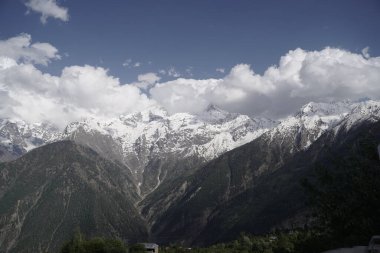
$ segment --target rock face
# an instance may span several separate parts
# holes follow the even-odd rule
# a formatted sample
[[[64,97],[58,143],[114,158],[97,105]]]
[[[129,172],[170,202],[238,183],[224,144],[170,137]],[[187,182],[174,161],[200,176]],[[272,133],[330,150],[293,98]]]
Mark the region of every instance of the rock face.
[[[46,124],[39,123],[29,124],[24,121],[20,120],[14,120],[0,119],[0,161],[9,161],[14,159],[39,146],[56,141],[61,140],[63,137],[58,128],[55,127],[51,124],[44,123]]]
[[[302,225],[307,223],[307,208],[299,182],[302,178],[310,176],[314,164],[325,159],[330,154],[343,155],[344,148],[353,146],[362,134],[372,134],[377,146],[380,141],[379,135],[380,103],[375,101],[365,101],[357,103],[309,103],[293,115],[277,123],[266,119],[252,119],[247,116],[228,113],[212,106],[199,115],[181,114],[168,115],[162,108],[151,108],[145,111],[109,120],[88,119],[68,125],[64,131],[60,132],[49,125],[39,128],[37,123],[31,126],[7,120],[1,121],[0,130],[1,142],[0,155],[5,161],[21,156],[12,162],[0,163],[0,242],[0,252],[27,252],[30,248],[34,252],[53,252],[70,236],[78,225],[86,235],[101,235],[117,237],[131,241],[148,239],[161,243],[181,243],[185,245],[206,244],[233,238],[242,231],[260,233],[276,228]],[[36,146],[46,143],[50,144],[27,151]]]
[[[0,242],[0,252],[57,252],[60,246],[71,237],[76,227],[80,227],[83,232],[89,236],[102,235],[134,241],[146,238],[148,234],[145,223],[139,214],[134,205],[139,199],[136,186],[129,171],[118,165],[102,158],[93,151],[69,141],[64,141],[50,144],[34,150],[13,162],[0,164]]]
[[[209,163],[189,177],[179,179],[175,182],[158,189],[140,203],[143,215],[147,218],[152,227],[153,238],[162,242],[175,241],[185,244],[207,244],[222,240],[232,239],[242,231],[257,233],[267,232],[274,228],[307,224],[305,200],[300,183],[301,179],[309,176],[315,163],[320,162],[332,153],[339,155],[346,153],[342,150],[352,145],[362,133],[373,132],[375,141],[374,150],[380,140],[379,134],[379,103],[371,101],[354,106],[348,114],[345,110],[340,110],[333,117],[324,111],[316,110],[322,106],[310,103],[304,107],[294,116],[283,121],[275,128],[249,143],[226,153]],[[311,116],[307,114],[311,109],[315,111]]]
[[[144,196],[156,189],[163,181],[192,171],[203,163],[212,159],[227,151],[249,142],[256,138],[278,123],[262,118],[251,118],[245,115],[229,113],[211,105],[202,113],[198,115],[192,115],[185,113],[170,115],[161,107],[153,107],[141,112],[122,116],[118,118],[105,120],[90,118],[69,124],[62,133],[47,124],[35,124],[29,125],[21,121],[16,122],[6,121],[0,127],[0,135],[3,148],[12,154],[5,153],[0,157],[3,161],[12,159],[21,155],[35,147],[59,140],[70,139],[80,144],[91,148],[104,157],[110,160],[117,161],[129,168],[139,189],[139,193]]]

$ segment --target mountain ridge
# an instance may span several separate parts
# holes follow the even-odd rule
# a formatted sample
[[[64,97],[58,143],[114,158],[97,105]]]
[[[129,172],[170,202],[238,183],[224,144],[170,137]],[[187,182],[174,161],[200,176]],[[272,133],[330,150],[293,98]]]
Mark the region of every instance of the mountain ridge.
[[[269,129],[275,122],[258,118],[253,121],[249,116],[229,113],[214,106],[210,107],[200,115],[193,115],[186,113],[180,113],[169,115],[162,107],[154,106],[143,111],[121,116],[110,120],[102,120],[91,118],[69,124],[62,133],[56,132],[51,133],[54,138],[39,138],[40,145],[64,139],[70,139],[82,145],[88,146],[104,157],[124,164],[133,173],[137,185],[141,186],[141,195],[146,195],[157,187],[170,174],[168,170],[162,170],[164,166],[161,161],[167,156],[169,161],[165,163],[171,163],[172,170],[181,170],[179,163],[175,164],[171,161],[180,157],[183,161],[187,160],[190,167],[196,167],[202,163],[212,159],[220,154],[250,141]],[[2,143],[8,144],[8,151],[21,150],[15,153],[15,157],[27,152],[28,135],[18,130],[16,123],[9,123],[14,124],[15,132],[10,134],[5,127],[0,128],[0,136],[3,136]],[[22,125],[27,125],[24,121]],[[17,143],[13,139],[19,140]],[[18,138],[9,138],[14,136]]]
[[[149,237],[143,220],[133,204],[140,199],[130,174],[119,165],[103,158],[90,149],[79,145],[71,141],[62,141],[46,145],[33,150],[15,161],[0,164],[0,239],[2,243],[0,247],[0,252],[56,252],[63,243],[70,238],[76,227],[80,227],[88,235],[101,235],[128,238],[132,241]]]
[[[111,234],[132,240],[145,238],[162,243],[174,242],[185,245],[204,245],[222,240],[232,239],[239,231],[247,230],[254,233],[266,232],[273,228],[286,227],[307,223],[303,196],[299,194],[298,178],[309,173],[309,166],[327,152],[325,148],[351,144],[357,134],[378,126],[380,111],[380,102],[368,101],[350,105],[309,103],[294,114],[248,143],[223,153],[216,158],[206,161],[199,157],[179,157],[180,153],[155,153],[147,144],[147,137],[141,137],[134,147],[142,156],[131,156],[128,166],[122,159],[123,151],[112,136],[88,129],[76,128],[70,140],[56,142],[33,149],[14,161],[0,163],[0,239],[6,243],[2,250],[9,252],[25,251],[25,247],[33,247],[36,251],[51,250],[49,245],[54,248],[71,233],[75,224],[85,228],[85,233],[91,236],[94,230],[101,234]],[[164,114],[156,115],[149,111],[130,116],[126,122],[140,124],[159,123],[168,124]],[[61,217],[64,203],[68,203],[66,189],[76,191],[77,202],[69,212],[68,221]],[[128,167],[143,157],[147,158],[143,173],[143,185],[136,180],[135,167]],[[33,225],[42,220],[51,209],[52,226],[36,232]],[[195,117],[187,115],[175,115],[185,120],[176,125],[181,129],[188,127],[187,123]],[[228,124],[240,115],[234,115],[225,122],[220,124],[220,117],[216,117],[216,126]],[[31,234],[39,235],[38,244],[33,244],[30,238]],[[46,233],[56,239],[47,241]],[[62,236],[55,235],[55,231],[61,231]],[[84,207],[84,212],[74,206]],[[116,229],[118,223],[125,225]],[[59,224],[69,224],[65,228]],[[159,142],[154,145],[165,145]],[[217,233],[216,237],[210,236]]]
[[[315,162],[321,162],[333,152],[339,154],[356,142],[356,136],[365,135],[369,132],[375,134],[374,142],[380,142],[380,137],[377,132],[379,128],[378,102],[374,105],[367,105],[365,111],[371,106],[375,115],[362,114],[362,118],[348,128],[344,126],[355,114],[345,115],[342,122],[322,134],[318,139],[305,149],[300,149],[295,153],[291,151],[294,138],[284,145],[283,140],[278,138],[272,142],[268,142],[268,138],[271,134],[267,133],[247,144],[225,153],[194,173],[192,177],[185,178],[174,185],[161,196],[157,194],[142,201],[142,210],[151,222],[153,237],[165,243],[169,240],[174,240],[185,245],[203,245],[231,239],[242,231],[253,233],[265,233],[280,227],[288,229],[308,224],[308,214],[300,183],[303,178],[310,176]],[[377,150],[377,143],[372,149]],[[177,195],[169,201],[173,194]],[[170,203],[169,207],[164,205]],[[163,212],[156,211],[164,209]],[[299,145],[294,142],[294,146]]]

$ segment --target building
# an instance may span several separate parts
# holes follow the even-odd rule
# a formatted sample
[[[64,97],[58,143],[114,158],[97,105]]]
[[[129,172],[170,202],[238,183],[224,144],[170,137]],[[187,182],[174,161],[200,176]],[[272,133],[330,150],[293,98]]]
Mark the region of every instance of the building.
[[[153,243],[142,243],[142,244],[145,248],[147,253],[158,253],[158,250],[159,246],[157,244]]]

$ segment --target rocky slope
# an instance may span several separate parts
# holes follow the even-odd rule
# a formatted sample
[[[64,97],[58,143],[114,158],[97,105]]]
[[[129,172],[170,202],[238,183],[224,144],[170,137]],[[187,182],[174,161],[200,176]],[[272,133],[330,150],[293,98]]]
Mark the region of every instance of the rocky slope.
[[[199,170],[192,176],[179,179],[170,185],[158,189],[141,203],[142,211],[152,226],[153,238],[158,241],[175,241],[185,244],[201,243],[206,244],[220,240],[230,239],[235,236],[241,231],[249,231],[253,233],[261,233],[277,227],[305,224],[307,220],[304,215],[305,207],[303,192],[300,186],[300,179],[308,176],[316,161],[321,161],[332,152],[341,153],[341,149],[352,144],[356,140],[356,136],[379,128],[380,103],[371,101],[354,105],[349,113],[344,110],[338,110],[334,117],[325,110],[320,110],[321,105],[312,103],[305,106],[298,113],[284,121],[280,125],[256,139],[250,143],[226,153],[215,159]],[[338,106],[344,109],[346,104]],[[330,107],[328,112],[332,111]]]
[[[41,146],[45,144],[60,140],[64,137],[63,136],[60,130],[51,124],[43,123],[36,123],[30,124],[24,121],[20,120],[16,120],[0,119],[0,161],[9,161],[14,159],[37,147]]]
[[[0,252],[56,252],[65,241],[70,239],[74,231],[78,226],[87,236],[102,236],[119,238],[132,241],[140,240],[147,238],[148,232],[145,224],[134,205],[139,199],[137,188],[128,170],[99,156],[93,151],[69,141],[64,141],[50,144],[34,150],[13,162],[0,164]]]
[[[256,138],[274,126],[276,122],[262,118],[251,118],[245,115],[229,113],[211,105],[203,113],[196,115],[181,113],[170,115],[161,107],[153,107],[144,111],[107,120],[91,118],[69,124],[62,133],[49,125],[35,124],[29,125],[21,121],[16,122],[6,121],[0,126],[0,135],[3,148],[14,155],[3,152],[2,160],[8,160],[21,155],[35,147],[63,139],[69,139],[91,148],[104,157],[110,160],[117,161],[129,168],[139,189],[140,194],[144,196],[155,189],[165,180],[184,174],[189,173],[195,168],[227,151],[249,142]]]
[[[260,233],[275,228],[301,225],[307,223],[307,210],[299,180],[309,176],[315,163],[323,161],[330,154],[343,155],[345,148],[353,146],[362,134],[374,134],[373,140],[378,143],[380,103],[375,101],[364,101],[356,103],[310,103],[301,108],[298,112],[276,124],[265,119],[257,120],[245,116],[228,113],[212,106],[200,115],[180,114],[169,115],[161,108],[155,108],[110,120],[89,119],[70,124],[61,135],[59,131],[25,134],[30,127],[21,128],[16,122],[3,121],[0,130],[3,145],[0,151],[9,156],[18,156],[37,143],[47,143],[66,138],[74,141],[56,142],[30,151],[17,160],[0,164],[0,241],[4,242],[0,247],[0,252],[25,252],[28,247],[36,251],[52,251],[71,235],[77,225],[88,235],[110,235],[128,240],[148,238],[160,243],[207,244],[220,240],[231,239],[242,231]],[[47,220],[49,224],[42,229],[36,229]]]

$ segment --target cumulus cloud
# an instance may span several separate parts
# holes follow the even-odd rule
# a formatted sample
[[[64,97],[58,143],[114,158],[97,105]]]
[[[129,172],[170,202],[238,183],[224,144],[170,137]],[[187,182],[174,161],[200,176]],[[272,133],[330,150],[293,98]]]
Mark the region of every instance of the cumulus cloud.
[[[151,73],[147,73],[139,75],[138,76],[138,81],[141,82],[145,82],[151,84],[152,84],[160,80],[160,78],[156,73],[150,72]]]
[[[47,121],[52,122],[62,127],[68,123],[75,120],[86,117],[100,117],[105,118],[116,117],[122,114],[134,112],[155,104],[155,102],[147,98],[147,96],[141,93],[140,89],[131,85],[122,85],[118,79],[109,75],[106,69],[100,67],[84,66],[72,66],[64,68],[60,76],[53,76],[42,72],[30,64],[1,64],[10,61],[1,56],[0,65],[0,106],[2,109],[2,117],[23,119],[32,122],[42,122]]]
[[[137,111],[156,103],[146,97],[137,87],[130,85],[122,85],[117,78],[110,76],[107,72],[107,70],[100,67],[84,66],[72,66],[64,68],[60,76],[53,76],[42,72],[30,64],[9,64],[10,60],[0,57],[0,97],[1,117],[22,119],[31,122],[42,122],[47,121],[52,122],[62,127],[68,123],[75,120],[86,117],[96,117],[109,118],[136,111]]]
[[[166,82],[159,83],[160,75],[152,72],[139,75],[135,84],[122,84],[119,79],[109,74],[106,68],[87,66],[70,66],[63,69],[60,75],[51,75],[38,70],[34,64],[47,64],[51,60],[59,58],[58,50],[47,43],[31,43],[31,37],[26,34],[0,42],[0,118],[11,118],[22,119],[32,122],[41,122],[48,121],[63,127],[68,123],[84,117],[96,117],[109,118],[141,110],[150,106],[160,104],[172,113],[181,112],[197,113],[205,109],[211,102],[229,111],[277,118],[291,114],[304,104],[311,101],[319,102],[368,97],[380,100],[380,57],[368,57],[340,49],[326,48],[320,51],[307,51],[300,49],[293,50],[282,56],[278,64],[270,67],[262,74],[257,74],[248,64],[237,64],[223,78],[202,80],[179,78]]]
[[[67,21],[69,20],[68,9],[64,7],[62,7],[58,5],[56,0],[30,0],[26,2],[25,3],[25,4],[28,9],[41,14],[41,18],[40,19],[43,24],[45,24],[46,23],[48,18],[50,17],[62,20],[63,21]]]
[[[99,117],[108,118],[140,110],[156,103],[142,93],[140,89],[132,85],[124,85],[120,83],[119,79],[109,75],[107,70],[100,67],[86,66],[72,66],[64,68],[60,76],[54,76],[40,71],[32,64],[41,64],[46,65],[50,60],[59,58],[57,49],[47,43],[36,43],[32,44],[30,35],[24,34],[0,42],[0,118],[8,118],[21,119],[31,122],[52,122],[62,127],[72,121],[85,117]],[[139,76],[139,81],[151,83],[159,80],[157,76],[150,74]]]
[[[138,82],[133,83],[130,85],[133,85],[145,91],[150,89],[153,85],[161,79],[156,73],[150,72],[148,73],[138,75]]]
[[[149,91],[152,98],[157,101],[163,106],[171,113],[182,112],[186,112],[195,113],[201,111],[205,108],[212,102],[210,96],[213,92],[213,91],[220,81],[216,79],[199,80],[191,79],[186,79],[180,78],[180,79],[158,84]]]
[[[370,47],[366,47],[361,50],[363,51],[361,51],[363,56],[368,59],[369,57],[370,59],[369,48]]]
[[[365,58],[360,54],[356,54],[345,50],[333,48],[326,48],[320,51],[307,51],[300,49],[290,51],[280,59],[279,64],[268,68],[263,75],[256,74],[247,64],[238,64],[222,79],[195,80],[191,79],[180,79],[158,84],[150,90],[151,97],[166,107],[172,112],[189,111],[196,112],[205,108],[208,103],[214,103],[227,110],[254,115],[262,115],[270,117],[281,117],[292,113],[304,104],[310,101],[331,101],[345,99],[359,99],[365,97],[380,99],[380,57]]]
[[[0,40],[0,55],[8,57],[15,60],[19,62],[39,64],[43,65],[47,65],[51,60],[60,59],[61,57],[58,53],[58,51],[55,47],[48,43],[31,43],[31,36],[28,34],[21,34],[17,36],[10,38],[6,40]]]

